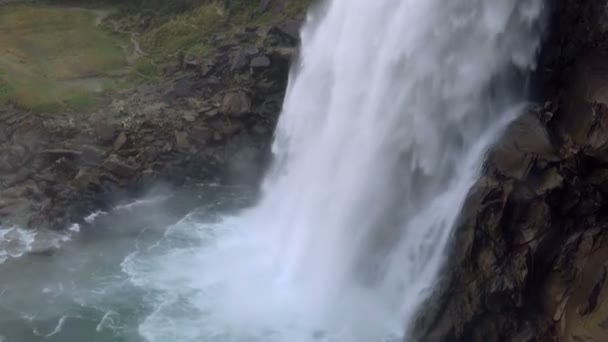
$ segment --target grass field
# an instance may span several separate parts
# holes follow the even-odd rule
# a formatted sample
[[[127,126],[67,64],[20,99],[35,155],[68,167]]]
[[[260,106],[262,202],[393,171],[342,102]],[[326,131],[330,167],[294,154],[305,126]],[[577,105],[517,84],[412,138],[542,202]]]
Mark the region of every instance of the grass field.
[[[98,14],[91,11],[50,7],[9,5],[0,7],[0,105],[9,103],[34,111],[49,112],[68,109],[83,109],[94,102],[95,93],[108,84],[109,78],[103,77],[126,65],[125,53],[118,40],[96,27],[95,22]]]

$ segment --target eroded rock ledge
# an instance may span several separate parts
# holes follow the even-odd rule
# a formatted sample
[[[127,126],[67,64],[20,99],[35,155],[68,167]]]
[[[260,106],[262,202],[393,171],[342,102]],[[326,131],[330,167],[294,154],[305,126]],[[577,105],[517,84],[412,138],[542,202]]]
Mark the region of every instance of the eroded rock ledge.
[[[604,0],[580,1],[554,1],[550,33],[547,38],[538,74],[540,103],[512,125],[489,155],[485,173],[471,191],[455,234],[449,263],[444,270],[436,293],[425,308],[416,324],[414,340],[483,342],[502,341],[606,341],[608,335],[608,147],[608,2]]]

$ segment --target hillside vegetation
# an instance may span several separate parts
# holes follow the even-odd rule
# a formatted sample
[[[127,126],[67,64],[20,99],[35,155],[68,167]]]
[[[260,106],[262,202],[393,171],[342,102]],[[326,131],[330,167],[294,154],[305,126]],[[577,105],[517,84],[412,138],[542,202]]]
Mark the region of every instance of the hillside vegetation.
[[[294,18],[302,18],[312,0],[185,0],[171,1],[149,0],[126,1],[108,0],[50,0],[44,5],[0,5],[0,40],[3,46],[0,52],[0,106],[11,105],[36,112],[78,111],[93,108],[99,94],[111,90],[148,82],[160,82],[167,78],[167,72],[189,56],[204,58],[215,53],[213,41],[218,33],[229,38],[249,26],[269,26]],[[127,69],[129,62],[134,66]]]
[[[214,35],[219,33],[232,35],[248,26],[272,25],[290,19],[303,17],[306,10],[311,5],[312,0],[286,0],[264,1],[241,0],[221,1],[182,1],[160,4],[154,1],[144,1],[141,6],[126,5],[126,11],[115,12],[110,18],[119,22],[130,31],[139,32],[139,39],[142,49],[146,54],[137,64],[136,71],[141,75],[152,77],[157,76],[164,66],[181,62],[184,57],[190,55],[202,57],[213,53],[213,45]]]
[[[125,55],[120,41],[95,26],[95,22],[101,14],[94,11],[35,6],[10,5],[12,6],[0,6],[0,40],[2,44],[0,51],[0,102],[4,104],[10,103],[16,106],[37,111],[53,111],[72,108],[77,109],[91,104],[92,98],[89,94],[103,89],[110,80],[105,78],[115,71],[125,66]]]

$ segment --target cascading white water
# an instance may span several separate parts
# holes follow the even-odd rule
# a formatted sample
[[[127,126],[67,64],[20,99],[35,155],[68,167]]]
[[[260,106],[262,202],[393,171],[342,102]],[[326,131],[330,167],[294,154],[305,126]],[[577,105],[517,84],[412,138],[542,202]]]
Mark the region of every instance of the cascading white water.
[[[469,188],[477,176],[482,154],[508,120],[504,114],[521,100],[521,84],[504,75],[532,68],[539,41],[539,20],[543,6],[543,0],[333,0],[311,15],[302,34],[301,58],[290,84],[274,145],[275,165],[265,181],[263,198],[255,208],[210,225],[189,217],[170,229],[165,240],[190,240],[183,248],[160,247],[160,253],[146,256],[145,267],[130,258],[123,263],[135,283],[156,290],[158,305],[155,312],[142,324],[140,331],[149,341],[274,341],[283,342],[316,341],[371,342],[402,339],[408,324],[441,266],[448,238]]]

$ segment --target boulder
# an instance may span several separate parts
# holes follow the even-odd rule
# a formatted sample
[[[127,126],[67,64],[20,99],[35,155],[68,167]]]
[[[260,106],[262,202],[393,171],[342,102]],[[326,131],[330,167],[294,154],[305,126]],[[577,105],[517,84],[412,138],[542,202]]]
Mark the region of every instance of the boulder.
[[[241,49],[237,51],[231,56],[230,67],[230,71],[233,72],[242,70],[246,68],[249,62],[249,59],[246,53]]]
[[[289,20],[279,25],[275,26],[270,29],[268,33],[272,35],[278,36],[284,40],[290,45],[295,45],[299,42],[300,38],[300,30],[303,22],[296,20]]]
[[[95,135],[99,142],[103,145],[113,143],[117,135],[120,128],[119,124],[113,123],[109,123],[101,120],[94,123],[94,129]]]
[[[239,90],[227,92],[224,98],[222,104],[221,111],[227,115],[236,116],[241,116],[247,114],[251,112],[251,101],[248,95],[243,90]]]
[[[250,63],[250,66],[255,69],[256,68],[266,68],[270,66],[271,65],[271,61],[270,60],[267,56],[263,55],[262,56],[258,56],[252,59]]]

